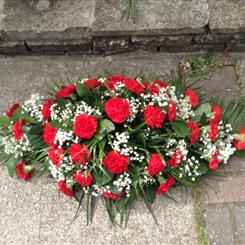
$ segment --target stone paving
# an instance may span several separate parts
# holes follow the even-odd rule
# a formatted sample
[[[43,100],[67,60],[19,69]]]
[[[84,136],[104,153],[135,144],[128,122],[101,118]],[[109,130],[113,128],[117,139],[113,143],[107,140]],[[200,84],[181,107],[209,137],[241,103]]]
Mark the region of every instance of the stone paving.
[[[109,223],[104,210],[99,202],[92,226],[87,227],[83,211],[71,226],[70,224],[76,210],[76,205],[75,201],[58,194],[57,187],[46,178],[35,179],[29,183],[24,183],[18,180],[8,177],[6,167],[0,165],[0,193],[1,197],[0,208],[0,244],[75,244],[81,245],[122,244],[146,244],[167,245],[184,244],[196,245],[205,244],[197,240],[197,235],[195,209],[195,201],[190,192],[185,196],[181,195],[178,189],[173,190],[173,196],[179,201],[176,203],[164,197],[159,197],[154,206],[160,225],[155,225],[143,202],[139,201],[133,211],[127,229],[123,230],[113,228]],[[130,75],[137,75],[142,71],[149,76],[160,75],[166,78],[170,76],[171,70],[176,70],[179,59],[185,54],[150,53],[141,51],[131,53],[109,56],[30,56],[0,57],[0,84],[1,92],[0,109],[6,109],[12,103],[17,101],[21,102],[34,92],[43,90],[46,81],[71,79],[75,80],[80,74],[87,75],[95,72],[103,73],[107,70],[117,73],[124,73]],[[203,181],[201,198],[204,209],[205,227],[210,244],[223,245],[245,245],[245,229],[244,225],[245,215],[245,164],[244,159],[233,158],[230,164],[218,172],[225,173],[225,177],[213,178],[208,178]],[[218,66],[200,81],[209,95],[216,95],[237,97],[243,93],[238,82],[243,79],[245,55],[241,53],[233,53],[231,54],[217,54],[216,58]]]
[[[41,53],[57,53],[61,54],[68,53],[109,53],[130,51],[141,48],[158,51],[194,51],[207,50],[222,51],[226,49],[235,51],[240,50],[245,50],[245,0],[239,0],[167,0],[138,0],[138,11],[139,15],[138,22],[121,20],[125,9],[125,0],[75,0],[71,1],[63,0],[0,0],[0,54],[16,53],[20,54]]]

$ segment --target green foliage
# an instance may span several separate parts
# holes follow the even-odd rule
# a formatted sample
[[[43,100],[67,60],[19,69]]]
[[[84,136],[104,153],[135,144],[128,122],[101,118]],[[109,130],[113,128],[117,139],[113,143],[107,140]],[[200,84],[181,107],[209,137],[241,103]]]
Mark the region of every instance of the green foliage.
[[[15,158],[15,156],[13,155],[8,159],[7,163],[7,167],[9,175],[12,177],[14,176],[16,167],[17,165],[21,160],[21,158]]]
[[[83,97],[81,98],[91,96],[91,91],[90,93],[89,89],[86,88],[82,83],[78,82],[76,84],[76,90],[80,97]]]
[[[173,129],[178,137],[186,137],[190,135],[190,133],[189,129],[187,125],[184,121],[173,121],[175,122],[171,123],[171,125]]]
[[[0,127],[8,127],[9,126],[11,121],[10,120],[7,116],[0,116]]]

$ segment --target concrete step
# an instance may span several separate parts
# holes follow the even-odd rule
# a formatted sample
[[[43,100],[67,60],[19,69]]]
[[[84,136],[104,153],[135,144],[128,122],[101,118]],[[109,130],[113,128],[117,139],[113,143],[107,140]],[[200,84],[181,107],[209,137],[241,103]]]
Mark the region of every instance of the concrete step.
[[[245,1],[213,0],[175,0],[171,1],[165,0],[141,0],[138,4],[139,19],[137,23],[121,19],[125,8],[125,0],[75,0],[71,1],[61,0],[35,0],[31,1],[23,0],[16,1],[0,0],[0,54],[30,54],[37,53],[62,54],[67,53],[71,54],[92,53],[115,53],[143,49],[155,51],[165,51],[170,52],[208,50],[214,51],[231,50],[236,51],[245,49]]]

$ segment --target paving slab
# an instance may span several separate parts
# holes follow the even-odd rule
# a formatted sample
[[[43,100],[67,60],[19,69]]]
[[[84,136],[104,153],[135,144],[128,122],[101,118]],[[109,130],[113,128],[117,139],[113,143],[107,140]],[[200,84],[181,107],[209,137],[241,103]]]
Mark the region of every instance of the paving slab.
[[[94,19],[95,0],[86,1],[86,0],[75,1],[55,0],[20,0],[17,2],[12,0],[8,0],[3,2],[2,18],[1,23],[2,39],[6,41],[29,40],[50,40],[55,41],[59,40],[66,41],[64,40],[88,38],[90,27]]]
[[[245,206],[235,206],[234,208],[234,212],[235,216],[237,229],[237,233],[239,240],[240,244],[245,244],[245,221],[244,223],[245,219]]]
[[[166,0],[157,1],[153,0],[147,0],[139,1],[138,5],[139,19],[137,23],[130,21],[121,21],[125,0],[120,0],[116,1],[112,0],[100,0],[102,1],[97,1],[95,13],[96,18],[92,26],[92,35],[97,36],[127,35],[132,34],[136,35],[153,34],[161,35],[172,34],[201,33],[205,31],[204,28],[208,23],[209,14],[208,13],[208,4],[206,0],[174,0],[170,1]]]
[[[208,206],[210,207],[206,207],[205,212],[206,228],[208,233],[208,237],[211,245],[228,245],[235,244],[234,235],[235,233],[234,226],[231,220],[230,208],[227,206]]]
[[[232,1],[226,0],[208,0],[209,10],[210,14],[209,25],[211,31],[214,32],[220,32],[224,33],[231,32],[244,32],[245,30],[245,1],[243,0],[230,0]]]

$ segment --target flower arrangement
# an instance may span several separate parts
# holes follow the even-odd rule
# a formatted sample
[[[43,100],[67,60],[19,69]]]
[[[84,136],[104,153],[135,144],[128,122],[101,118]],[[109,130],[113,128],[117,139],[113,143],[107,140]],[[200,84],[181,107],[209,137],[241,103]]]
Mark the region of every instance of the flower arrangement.
[[[166,194],[174,186],[189,186],[198,181],[202,176],[215,170],[222,164],[226,164],[232,154],[244,155],[245,145],[245,130],[239,123],[244,123],[245,113],[244,106],[233,104],[223,107],[211,102],[204,102],[198,89],[193,89],[182,79],[167,82],[159,80],[149,81],[138,77],[134,79],[117,75],[106,77],[81,79],[74,84],[60,87],[53,91],[51,96],[47,98],[38,94],[34,95],[22,105],[14,104],[5,114],[0,117],[0,152],[11,176],[17,175],[21,179],[28,181],[33,175],[46,174],[52,177],[60,191],[70,197],[75,197],[80,204],[84,201],[89,224],[92,220],[94,204],[98,197],[102,198],[110,218],[113,223],[118,213],[121,218],[121,223],[127,223],[130,209],[133,205],[135,200],[142,197],[153,216],[156,220],[151,204],[155,201],[156,195]],[[239,126],[241,131],[236,131]]]

